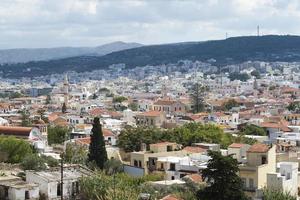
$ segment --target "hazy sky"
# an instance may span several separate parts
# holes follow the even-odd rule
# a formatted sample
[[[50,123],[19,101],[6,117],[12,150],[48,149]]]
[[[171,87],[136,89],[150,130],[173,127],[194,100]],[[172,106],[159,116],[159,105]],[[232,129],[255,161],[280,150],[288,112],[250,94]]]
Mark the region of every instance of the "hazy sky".
[[[256,26],[260,25],[262,34],[300,34],[300,0],[147,0],[41,0],[0,0],[0,48],[41,47],[68,46],[94,46],[115,41],[138,42],[145,44],[178,42],[187,41],[198,41],[214,39],[224,39],[227,31],[229,36],[248,35],[256,35]]]

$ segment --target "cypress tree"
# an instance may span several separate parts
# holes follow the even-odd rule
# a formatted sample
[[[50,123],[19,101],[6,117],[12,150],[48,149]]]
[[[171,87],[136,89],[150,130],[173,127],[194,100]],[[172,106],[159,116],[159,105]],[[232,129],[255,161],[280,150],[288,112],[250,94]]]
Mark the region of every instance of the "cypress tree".
[[[67,109],[66,105],[67,104],[63,103],[62,108],[62,113],[66,113]]]
[[[233,158],[229,155],[230,156],[222,156],[220,152],[210,151],[209,150],[208,154],[211,158],[208,163],[207,168],[202,171],[202,176],[204,180],[206,180],[208,186],[203,189],[200,189],[197,193],[197,199],[200,200],[250,200],[245,194],[243,190],[243,183],[241,179],[237,174],[239,170],[237,160]]]
[[[88,160],[91,162],[95,162],[96,165],[101,169],[105,168],[104,167],[104,163],[108,160],[105,145],[104,136],[103,138],[102,128],[98,117],[96,117],[95,116],[92,130],[91,141],[89,148]]]

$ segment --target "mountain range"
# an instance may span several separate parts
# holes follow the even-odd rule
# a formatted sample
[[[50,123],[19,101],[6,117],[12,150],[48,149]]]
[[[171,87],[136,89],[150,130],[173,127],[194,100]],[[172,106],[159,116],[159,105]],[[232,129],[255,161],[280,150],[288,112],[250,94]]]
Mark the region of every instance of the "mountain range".
[[[275,35],[267,35],[265,36],[252,36],[234,37],[223,40],[216,40],[201,42],[192,42],[171,44],[153,45],[144,46],[113,52],[102,56],[96,55],[88,55],[71,57],[44,61],[34,61],[25,63],[9,64],[3,64],[0,68],[3,77],[31,77],[56,73],[63,73],[71,70],[79,72],[88,71],[107,68],[110,64],[124,63],[129,68],[140,66],[165,64],[178,62],[180,60],[205,61],[212,59],[216,60],[215,65],[221,67],[225,65],[238,63],[251,60],[255,60],[271,62],[276,61],[285,61],[289,62],[300,61],[300,36],[293,36],[287,35],[283,36]]]
[[[133,48],[140,47],[142,46],[142,44],[136,43],[127,43],[119,41],[117,42],[110,43],[95,47],[68,47],[46,48],[34,48],[30,49],[26,48],[20,49],[8,49],[0,50],[0,64],[7,63],[21,63],[33,61],[41,61],[57,59],[65,58],[69,57],[82,56],[90,55],[99,56],[111,53],[117,51]]]

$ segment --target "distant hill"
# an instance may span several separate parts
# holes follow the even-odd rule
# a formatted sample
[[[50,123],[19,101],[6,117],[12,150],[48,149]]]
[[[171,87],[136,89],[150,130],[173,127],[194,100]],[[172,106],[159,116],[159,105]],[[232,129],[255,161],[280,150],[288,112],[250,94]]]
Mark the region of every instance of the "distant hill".
[[[207,61],[209,59],[214,58],[217,66],[221,66],[250,60],[271,61],[300,61],[300,36],[285,36],[269,35],[259,37],[255,36],[235,37],[224,40],[220,40],[201,42],[194,42],[170,44],[146,46],[115,52],[102,56],[80,56],[55,60],[34,62],[30,62],[22,64],[2,65],[0,69],[5,77],[37,76],[55,73],[62,73],[69,70],[81,72],[107,68],[110,64],[125,63],[127,68],[137,67],[135,66],[155,65],[171,63],[176,63],[177,61],[186,59],[191,60]]]
[[[100,46],[94,47],[68,47],[48,48],[18,49],[14,49],[0,50],[0,63],[21,63],[33,61],[41,61],[57,59],[78,56],[92,55],[99,56],[118,51],[133,48],[140,47],[143,45],[136,43],[115,42],[106,44]]]

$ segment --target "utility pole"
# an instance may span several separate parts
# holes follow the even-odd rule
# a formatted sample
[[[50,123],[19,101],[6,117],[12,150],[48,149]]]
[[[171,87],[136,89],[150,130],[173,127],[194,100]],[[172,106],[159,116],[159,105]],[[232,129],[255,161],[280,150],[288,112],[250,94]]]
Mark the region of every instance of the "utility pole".
[[[61,200],[63,200],[63,161],[64,153],[62,153],[61,156]]]

